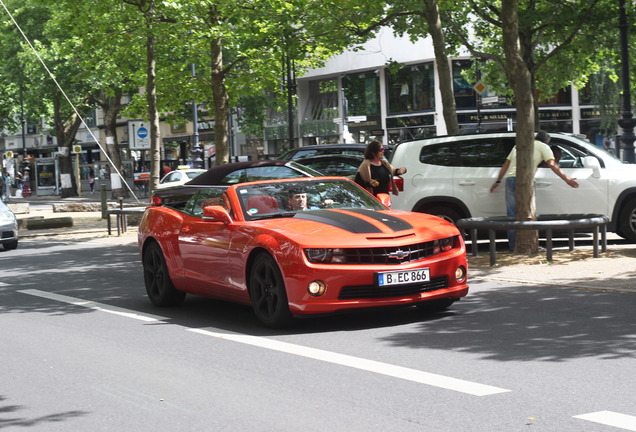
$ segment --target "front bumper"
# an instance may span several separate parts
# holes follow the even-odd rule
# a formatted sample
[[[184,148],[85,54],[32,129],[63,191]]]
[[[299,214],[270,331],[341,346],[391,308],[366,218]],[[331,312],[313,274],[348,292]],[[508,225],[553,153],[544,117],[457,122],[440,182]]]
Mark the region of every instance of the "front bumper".
[[[467,274],[461,281],[456,280],[455,271],[460,266],[467,270],[466,254],[459,253],[453,256],[440,256],[436,259],[429,259],[402,266],[358,266],[344,265],[314,266],[306,268],[300,274],[286,275],[286,285],[290,309],[293,314],[311,314],[330,313],[344,310],[403,305],[413,305],[426,301],[447,298],[460,298],[468,294]],[[381,271],[406,270],[417,270],[425,267],[430,269],[430,280],[425,282],[382,287],[378,286],[376,274]],[[309,283],[317,280],[323,282],[326,286],[325,294],[317,297],[309,295],[307,288]]]

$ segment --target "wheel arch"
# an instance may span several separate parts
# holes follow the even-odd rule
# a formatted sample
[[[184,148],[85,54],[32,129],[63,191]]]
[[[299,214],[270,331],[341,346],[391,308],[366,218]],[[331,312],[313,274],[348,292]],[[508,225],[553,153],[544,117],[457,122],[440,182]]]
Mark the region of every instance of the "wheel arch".
[[[636,198],[636,187],[632,187],[622,191],[616,201],[612,210],[611,219],[608,225],[608,230],[614,232],[618,231],[620,226],[619,220],[621,211],[627,202],[633,198]]]
[[[463,218],[471,217],[471,213],[466,205],[460,200],[454,197],[442,196],[430,196],[421,199],[413,206],[412,211],[417,212],[426,213],[426,209],[432,208],[436,206],[445,206],[453,209]]]

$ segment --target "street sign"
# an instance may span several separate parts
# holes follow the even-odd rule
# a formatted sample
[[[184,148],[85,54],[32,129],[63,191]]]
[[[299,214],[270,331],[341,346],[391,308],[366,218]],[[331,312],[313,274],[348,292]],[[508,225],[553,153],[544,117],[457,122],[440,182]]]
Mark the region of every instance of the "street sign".
[[[72,146],[72,154],[80,154],[82,151],[82,146],[77,144]]]
[[[5,151],[6,158],[8,158],[9,159],[14,157],[13,152],[11,151],[7,151],[6,153]]]
[[[347,119],[348,122],[352,122],[356,123],[363,122],[367,120],[367,116],[365,115],[362,115],[358,116],[348,116]]]
[[[482,82],[481,80],[474,84],[472,88],[480,95],[487,91],[488,87],[483,81]]]
[[[493,104],[497,104],[499,101],[499,97],[497,96],[492,96],[488,97],[484,97],[482,100],[482,104],[486,105]]]
[[[146,122],[140,121],[129,121],[128,126],[129,148],[132,150],[149,150],[151,147],[149,131],[148,127]]]

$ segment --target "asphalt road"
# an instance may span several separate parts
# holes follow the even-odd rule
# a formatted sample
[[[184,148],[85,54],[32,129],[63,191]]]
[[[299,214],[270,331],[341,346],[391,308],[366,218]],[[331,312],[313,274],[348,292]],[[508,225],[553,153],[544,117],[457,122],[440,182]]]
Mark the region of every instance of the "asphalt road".
[[[47,239],[22,239],[17,251],[0,251],[0,350],[2,357],[0,380],[0,429],[50,431],[329,431],[609,431],[636,430],[636,327],[634,294],[487,281],[473,281],[469,295],[446,313],[426,316],[415,308],[386,310],[297,320],[295,327],[280,332],[261,328],[249,308],[190,296],[179,309],[155,309],[146,298],[134,236],[73,239],[58,237]]]

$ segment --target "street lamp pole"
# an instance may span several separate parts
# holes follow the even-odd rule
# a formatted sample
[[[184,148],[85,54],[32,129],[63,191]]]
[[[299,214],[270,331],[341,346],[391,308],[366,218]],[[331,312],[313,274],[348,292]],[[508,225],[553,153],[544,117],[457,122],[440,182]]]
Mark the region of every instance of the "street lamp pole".
[[[197,105],[194,98],[192,99],[193,113],[192,112],[193,120],[193,139],[191,151],[192,157],[193,168],[203,168],[202,150],[199,141],[198,124],[198,120]],[[193,62],[191,65],[191,71],[193,79],[196,75],[195,70],[195,65]]]
[[[290,149],[294,148],[294,116],[293,95],[296,90],[295,76],[290,57],[287,53],[284,57],[286,59],[284,60],[285,64],[284,64],[286,75],[287,98],[288,112],[288,135],[289,147]]]
[[[625,0],[619,0],[619,23],[621,50],[622,71],[623,105],[622,118],[617,122],[623,131],[621,138],[623,153],[623,161],[630,163],[635,163],[634,144],[636,138],[634,134],[634,126],[636,126],[636,122],[633,117],[631,102],[629,67],[628,34],[628,28],[626,16],[626,9]]]
[[[21,116],[22,132],[22,136],[23,158],[23,165],[26,166],[28,158],[27,156],[26,139],[26,119],[24,113],[24,100],[22,92],[21,93]]]

